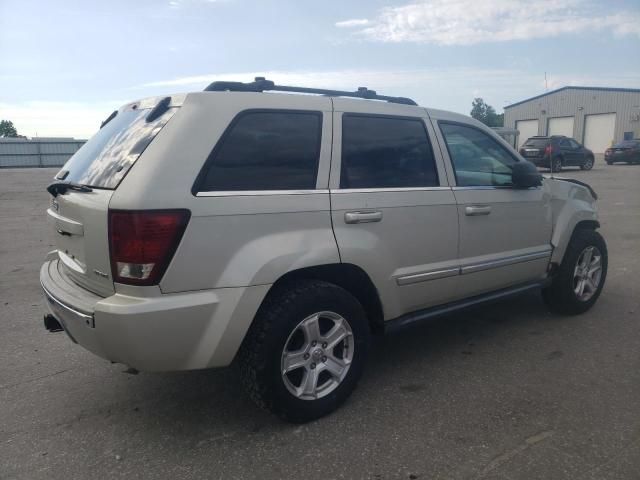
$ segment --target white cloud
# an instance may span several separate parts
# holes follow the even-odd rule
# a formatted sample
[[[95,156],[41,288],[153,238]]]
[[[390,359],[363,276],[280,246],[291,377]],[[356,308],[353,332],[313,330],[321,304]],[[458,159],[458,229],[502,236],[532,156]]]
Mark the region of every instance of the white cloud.
[[[401,6],[383,8],[375,19],[364,28],[357,30],[357,34],[367,39],[388,42],[404,42],[427,43],[442,45],[467,45],[490,42],[501,42],[551,37],[581,32],[610,31],[617,35],[640,35],[640,11],[620,11],[611,15],[602,7],[598,8],[588,0],[566,0],[562,3],[555,0],[539,0],[533,3],[527,0],[426,0]]]
[[[170,9],[179,9],[187,6],[191,4],[208,4],[225,3],[232,0],[170,0],[167,4]]]
[[[10,119],[15,125],[19,134],[30,136],[53,137],[57,136],[83,138],[89,138],[98,130],[101,122],[114,110],[126,103],[126,101],[117,101],[90,103],[47,101],[33,101],[21,103],[0,103],[0,118]]]
[[[335,23],[335,26],[341,28],[349,28],[361,26],[364,26],[370,23],[368,19],[348,19],[350,20],[339,21]]]

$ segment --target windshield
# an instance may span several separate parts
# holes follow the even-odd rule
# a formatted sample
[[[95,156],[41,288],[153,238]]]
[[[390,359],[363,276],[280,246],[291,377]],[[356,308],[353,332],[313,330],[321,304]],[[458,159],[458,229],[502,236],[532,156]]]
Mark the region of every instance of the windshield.
[[[550,139],[546,138],[530,138],[525,142],[524,146],[527,147],[544,148],[550,143]]]
[[[151,122],[146,122],[145,118],[151,110],[146,109],[136,110],[132,109],[120,112],[75,153],[63,167],[61,171],[69,171],[64,180],[91,187],[107,189],[115,189],[139,156],[178,109],[171,108],[166,112]]]

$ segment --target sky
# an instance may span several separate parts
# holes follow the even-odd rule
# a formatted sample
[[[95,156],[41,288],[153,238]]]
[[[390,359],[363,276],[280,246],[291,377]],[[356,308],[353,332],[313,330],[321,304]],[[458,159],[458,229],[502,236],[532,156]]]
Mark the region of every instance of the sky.
[[[386,95],[410,97],[425,106],[469,114],[473,98],[481,97],[500,112],[505,105],[567,85],[640,88],[640,0],[413,0],[324,1],[172,0],[58,0],[52,1],[0,0],[0,119],[12,120],[21,135],[90,138],[110,112],[129,101],[153,95],[200,90],[213,80],[251,81],[255,76],[265,76],[279,84],[353,90],[363,85]]]

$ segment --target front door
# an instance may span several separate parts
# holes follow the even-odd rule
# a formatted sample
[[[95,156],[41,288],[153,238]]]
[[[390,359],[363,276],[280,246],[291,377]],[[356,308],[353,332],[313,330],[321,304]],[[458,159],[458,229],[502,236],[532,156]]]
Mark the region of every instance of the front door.
[[[385,321],[413,311],[452,300],[456,296],[458,233],[457,206],[440,158],[435,158],[430,137],[433,132],[425,111],[417,108],[415,116],[406,117],[406,106],[397,112],[397,106],[385,104],[376,105],[373,112],[369,101],[365,112],[360,105],[365,102],[334,98],[334,144],[331,177],[331,197],[333,226],[342,262],[359,266],[367,272],[378,290],[384,309]]]
[[[435,122],[444,155],[448,157],[457,184],[453,189],[457,201],[460,224],[460,236],[459,257],[461,271],[459,287],[461,295],[465,297],[539,280],[545,276],[551,252],[550,244],[552,224],[550,197],[541,187],[526,189],[514,189],[511,183],[511,165],[520,160],[491,133],[470,125],[441,120]]]

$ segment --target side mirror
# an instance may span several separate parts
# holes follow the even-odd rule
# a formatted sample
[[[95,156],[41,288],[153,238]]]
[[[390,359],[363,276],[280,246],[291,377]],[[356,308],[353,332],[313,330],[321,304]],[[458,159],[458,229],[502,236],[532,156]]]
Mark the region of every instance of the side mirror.
[[[512,165],[512,182],[514,187],[523,189],[540,186],[542,183],[542,176],[534,165],[527,161],[520,161]]]

